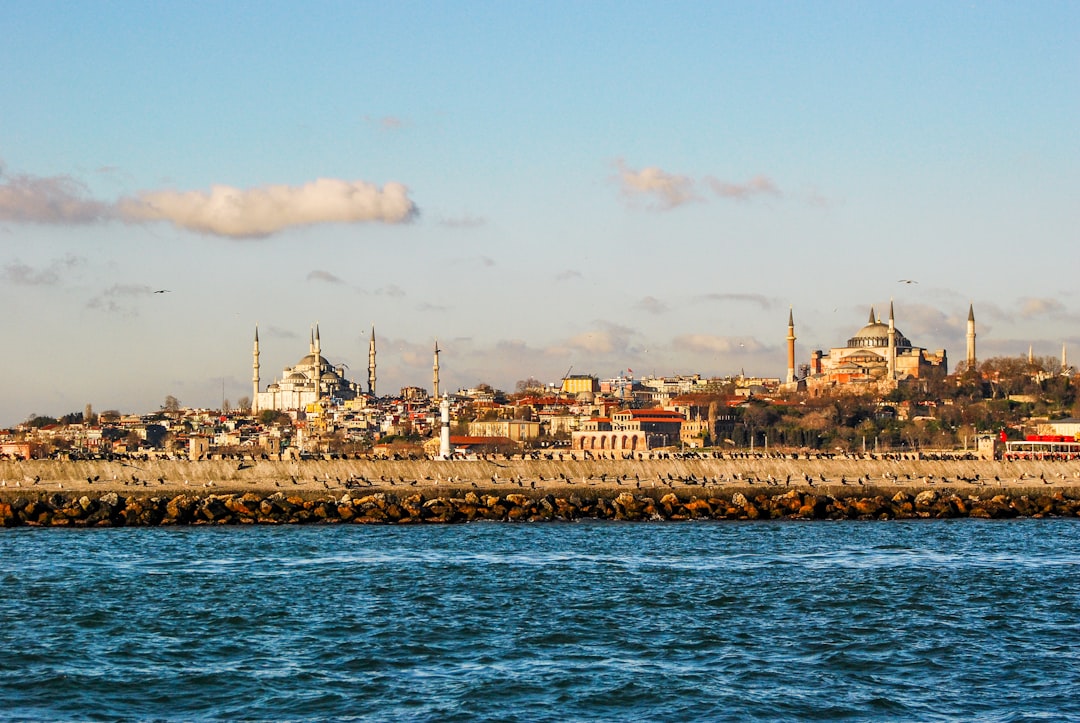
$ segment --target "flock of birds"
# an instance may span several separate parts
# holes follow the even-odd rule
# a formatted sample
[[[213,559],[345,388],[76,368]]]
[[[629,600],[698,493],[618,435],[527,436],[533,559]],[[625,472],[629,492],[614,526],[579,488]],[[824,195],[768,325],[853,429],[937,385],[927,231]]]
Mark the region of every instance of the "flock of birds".
[[[832,485],[847,486],[865,486],[877,480],[869,474],[848,478],[831,479],[822,474],[816,475],[757,476],[747,473],[721,473],[715,477],[690,475],[681,476],[670,473],[646,477],[636,474],[585,476],[575,478],[562,472],[550,477],[527,478],[520,475],[502,476],[496,471],[487,481],[493,486],[504,486],[535,490],[539,486],[624,486],[635,489],[665,487],[670,488],[699,486],[703,488],[734,485],[777,487],[806,486],[813,488]],[[356,473],[344,478],[326,473],[322,476],[312,475],[311,484],[330,490],[392,487],[445,486],[469,486],[480,489],[481,484],[477,480],[455,476],[429,476],[413,477],[381,475],[375,478]],[[923,475],[883,473],[880,484],[897,484],[997,486],[1039,483],[1050,486],[1057,481],[1080,480],[1080,469],[1071,475],[1061,472],[1049,477],[1042,471],[1037,476],[1024,473],[1010,480],[995,474],[992,478],[975,475],[937,476],[931,473]],[[130,478],[114,475],[102,482],[100,475],[86,477],[87,485],[104,484],[143,487],[166,486],[166,477],[141,477],[132,471]],[[13,481],[13,487],[36,487],[42,484],[41,475],[27,476]],[[273,480],[274,487],[303,487],[309,483],[294,474],[287,481]],[[219,486],[212,480],[194,483],[184,478],[182,485],[209,488]],[[249,469],[255,465],[240,461],[237,470]],[[9,487],[7,478],[0,480],[0,487]],[[64,481],[55,481],[56,488],[64,489]],[[140,471],[146,471],[129,463],[122,464]],[[250,480],[249,484],[259,484],[258,480]]]

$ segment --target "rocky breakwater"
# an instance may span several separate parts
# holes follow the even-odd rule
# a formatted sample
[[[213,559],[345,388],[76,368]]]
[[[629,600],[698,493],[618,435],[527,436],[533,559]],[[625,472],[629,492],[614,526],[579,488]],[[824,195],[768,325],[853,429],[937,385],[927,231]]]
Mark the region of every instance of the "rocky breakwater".
[[[278,524],[443,524],[479,521],[537,522],[588,519],[639,521],[727,520],[833,520],[848,519],[871,520],[972,517],[994,519],[1021,517],[1080,517],[1080,499],[1075,490],[1025,494],[1002,493],[980,496],[941,489],[918,492],[875,490],[873,495],[839,496],[794,490],[775,495],[747,489],[714,496],[621,493],[587,495],[574,491],[533,494],[472,491],[440,495],[379,493],[315,497],[283,494],[181,494],[173,496],[123,496],[113,491],[97,496],[55,493],[41,496],[18,496],[0,501],[0,524],[4,527],[89,527]]]

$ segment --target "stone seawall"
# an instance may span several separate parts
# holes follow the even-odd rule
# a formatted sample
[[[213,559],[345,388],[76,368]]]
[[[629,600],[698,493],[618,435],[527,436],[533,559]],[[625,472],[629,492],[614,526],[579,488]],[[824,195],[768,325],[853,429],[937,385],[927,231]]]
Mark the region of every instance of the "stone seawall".
[[[1042,460],[1021,462],[850,458],[819,459],[735,456],[640,460],[547,460],[494,458],[473,460],[311,460],[295,462],[255,460],[0,461],[0,525],[91,526],[282,523],[443,523],[482,520],[626,519],[631,520],[736,519],[879,519],[970,516],[998,518],[1021,516],[1076,516],[1080,508],[1080,462]]]
[[[97,497],[56,492],[42,497],[22,495],[0,503],[0,524],[4,527],[91,527],[275,524],[446,524],[478,521],[527,522],[591,519],[638,521],[741,520],[799,519],[804,520],[871,520],[973,517],[992,519],[1024,517],[1080,517],[1080,497],[1076,488],[1048,492],[1016,495],[999,492],[991,496],[963,495],[948,489],[917,492],[876,490],[879,494],[847,496],[791,490],[776,495],[748,490],[724,494],[680,495],[673,492],[652,495],[623,492],[613,495],[570,492],[539,494],[509,493],[500,495],[470,490],[443,496],[380,493],[309,498],[277,492],[266,497],[252,492],[238,494],[123,496],[112,491]]]

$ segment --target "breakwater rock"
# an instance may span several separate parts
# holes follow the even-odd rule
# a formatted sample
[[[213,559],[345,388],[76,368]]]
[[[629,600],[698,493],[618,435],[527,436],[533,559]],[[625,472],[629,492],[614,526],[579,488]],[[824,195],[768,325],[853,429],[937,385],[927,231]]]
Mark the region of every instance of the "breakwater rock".
[[[1039,495],[998,493],[987,497],[944,490],[924,490],[915,494],[902,490],[870,496],[838,496],[792,490],[778,495],[745,490],[716,496],[634,494],[627,491],[611,495],[494,493],[472,491],[446,496],[383,493],[314,497],[276,493],[266,496],[257,493],[159,496],[123,496],[113,491],[97,496],[58,493],[36,496],[19,496],[0,502],[0,524],[4,527],[89,527],[270,524],[442,524],[481,521],[537,522],[588,519],[647,521],[796,519],[801,520],[955,518],[1080,517],[1080,497],[1059,490]]]

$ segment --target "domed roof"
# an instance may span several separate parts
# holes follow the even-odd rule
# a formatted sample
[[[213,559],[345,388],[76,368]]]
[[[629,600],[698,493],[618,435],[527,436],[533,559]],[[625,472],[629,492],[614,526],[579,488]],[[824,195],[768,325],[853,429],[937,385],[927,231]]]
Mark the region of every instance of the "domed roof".
[[[286,379],[287,381],[296,382],[305,382],[308,380],[307,376],[300,372],[292,372]]]
[[[887,347],[889,343],[889,325],[876,318],[873,307],[871,308],[868,323],[861,328],[848,342],[847,346],[851,348],[864,347]],[[894,326],[896,348],[907,348],[911,346],[909,340]]]
[[[301,359],[296,366],[303,366],[314,367],[316,363],[328,366],[328,362],[324,357],[313,354],[308,354]]]

